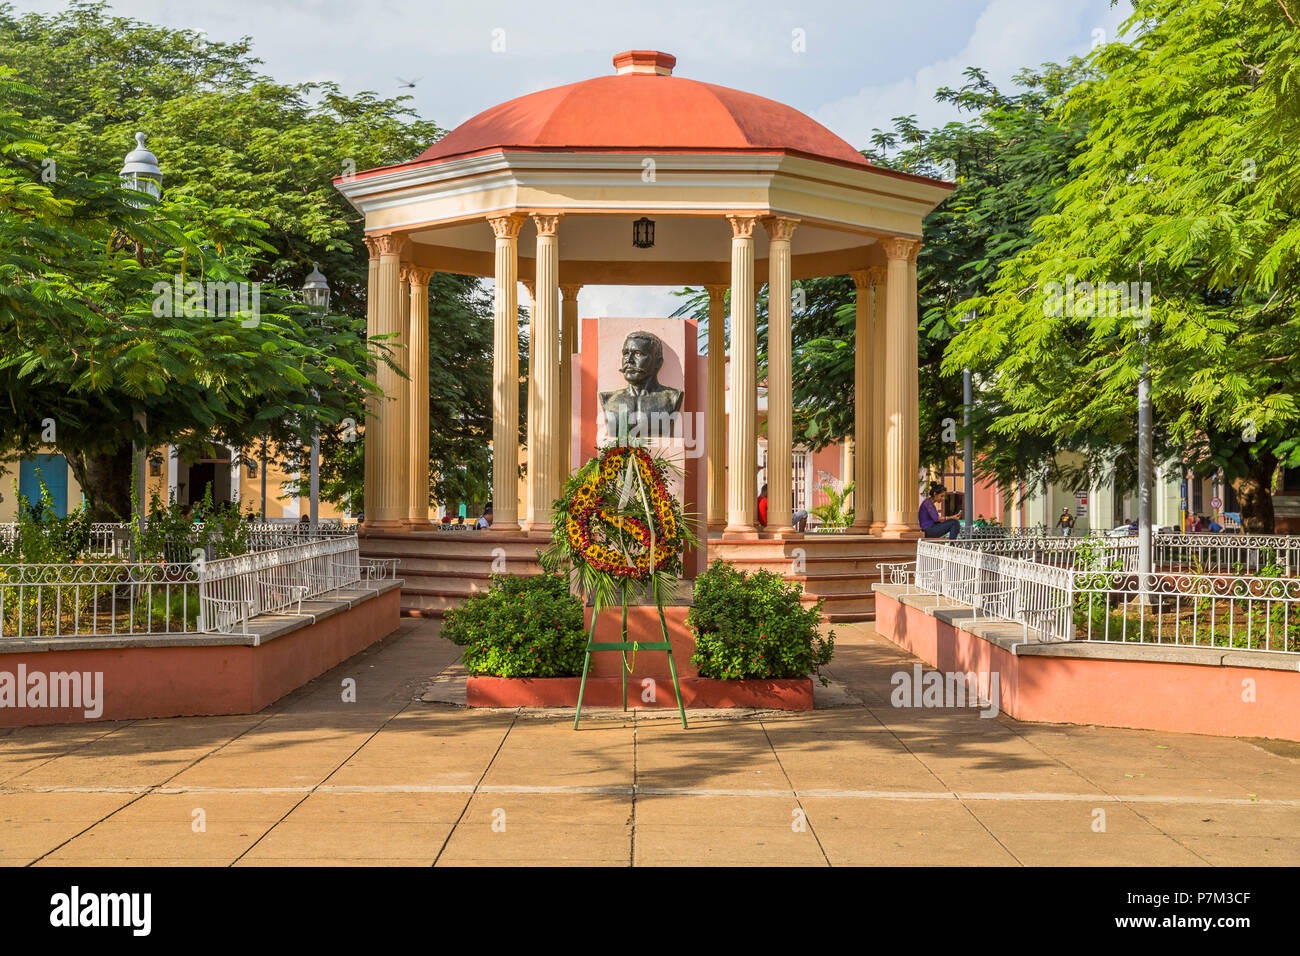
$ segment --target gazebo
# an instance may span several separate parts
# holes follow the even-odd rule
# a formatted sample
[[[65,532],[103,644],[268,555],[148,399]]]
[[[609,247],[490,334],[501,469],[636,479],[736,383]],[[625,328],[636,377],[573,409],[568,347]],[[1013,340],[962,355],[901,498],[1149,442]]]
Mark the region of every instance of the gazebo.
[[[429,525],[427,356],[428,282],[436,270],[495,279],[493,533],[550,535],[550,508],[570,461],[570,355],[576,351],[581,288],[587,285],[696,285],[709,291],[709,328],[722,328],[727,289],[730,293],[730,413],[725,410],[722,338],[710,335],[708,353],[708,527],[724,543],[785,539],[791,534],[791,282],[805,278],[850,274],[857,290],[853,473],[856,479],[854,537],[915,538],[918,478],[916,259],[925,216],[952,190],[950,183],[875,167],[846,142],[790,106],[744,92],[672,75],[676,57],[658,51],[628,51],[613,57],[615,73],[511,99],[466,121],[411,162],[340,176],[335,185],[364,217],[369,259],[368,331],[409,345],[409,381],[382,367],[377,380],[388,399],[367,423],[364,535],[440,537]],[[769,284],[767,415],[769,510],[767,529],[756,529],[757,391],[756,296],[764,280]],[[519,506],[517,287],[522,282],[531,294],[527,416],[528,496]]]

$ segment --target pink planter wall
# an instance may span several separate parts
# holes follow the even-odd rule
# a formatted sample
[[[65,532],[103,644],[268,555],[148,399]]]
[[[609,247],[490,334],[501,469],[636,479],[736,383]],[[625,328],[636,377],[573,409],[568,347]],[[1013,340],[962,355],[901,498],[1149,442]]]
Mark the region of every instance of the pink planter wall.
[[[1002,711],[1020,720],[1060,723],[1087,724],[1188,733],[1300,740],[1300,671],[1162,661],[1142,661],[1032,654],[1013,655],[1010,651],[877,591],[876,632],[942,672],[999,673]]]

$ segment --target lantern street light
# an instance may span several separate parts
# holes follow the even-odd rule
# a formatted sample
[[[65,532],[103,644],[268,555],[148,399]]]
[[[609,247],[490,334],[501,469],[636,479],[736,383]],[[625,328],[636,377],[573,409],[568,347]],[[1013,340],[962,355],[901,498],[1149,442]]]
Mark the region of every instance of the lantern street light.
[[[163,178],[156,156],[144,146],[146,134],[138,131],[135,135],[137,145],[125,158],[124,165],[119,174],[123,187],[150,195],[155,201],[160,199]]]
[[[314,262],[312,271],[308,274],[302,288],[302,292],[305,303],[310,307],[323,312],[328,309],[331,292],[325,276],[319,271],[318,264]]]
[[[316,313],[318,318],[323,316],[328,308],[330,297],[330,290],[326,278],[319,270],[317,263],[313,263],[313,270],[307,277],[301,290],[305,303]],[[310,531],[314,535],[318,529],[320,448],[319,424],[315,424],[313,428],[310,456],[310,486],[309,523]],[[319,402],[318,392],[313,389],[313,397]]]
[[[145,133],[136,132],[136,148],[129,152],[119,173],[121,183],[124,188],[147,194],[155,201],[160,200],[163,176],[156,156],[145,147]],[[134,416],[139,427],[140,437],[134,442],[135,472],[139,495],[136,505],[141,527],[147,518],[147,441],[144,437],[147,429],[147,416],[143,410],[137,409]],[[137,247],[137,258],[141,255]],[[145,204],[141,199],[139,206]]]

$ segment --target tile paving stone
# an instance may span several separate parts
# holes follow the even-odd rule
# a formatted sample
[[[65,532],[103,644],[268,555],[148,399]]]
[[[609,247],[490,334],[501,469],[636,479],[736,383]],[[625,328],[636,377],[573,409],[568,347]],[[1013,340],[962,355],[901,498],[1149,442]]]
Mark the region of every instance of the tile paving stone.
[[[59,820],[34,822],[6,822],[0,832],[0,860],[26,863],[54,850],[84,831],[89,830],[94,821]]]
[[[1012,866],[1019,865],[1015,856],[984,830],[910,827],[865,829],[861,827],[835,827],[823,825],[817,828],[816,833],[831,864],[835,866]]]
[[[999,833],[998,837],[1025,866],[1061,865],[1067,866],[1207,866],[1201,857],[1172,838],[1161,834],[1143,835],[1111,833],[1055,833],[1046,831],[1028,832],[1019,830]]]
[[[114,823],[145,823],[169,828],[178,825],[188,828],[196,820],[194,810],[203,810],[202,819],[210,826],[217,823],[238,822],[249,824],[264,823],[264,829],[281,819],[307,795],[302,793],[239,793],[194,791],[182,793],[149,793],[125,806],[113,815]]]
[[[825,858],[816,838],[811,831],[795,832],[788,822],[782,826],[768,827],[749,826],[739,827],[708,825],[691,826],[648,824],[637,824],[635,838],[635,866],[697,865],[730,865],[737,862],[765,864],[770,861],[813,866],[826,866]]]
[[[965,805],[955,799],[893,799],[802,796],[800,801],[809,822],[819,834],[824,827],[839,830],[856,828],[872,830],[889,830],[902,828],[952,830],[982,830],[987,829]]]
[[[471,826],[457,826],[438,862],[449,863],[459,860],[484,860],[503,864],[528,859],[552,859],[558,861],[620,861],[625,866],[631,858],[632,827],[625,824],[594,824],[512,825],[507,817],[505,831],[495,832],[487,822]]]
[[[1294,831],[1289,835],[1259,836],[1217,836],[1213,837],[1191,836],[1179,837],[1181,842],[1214,866],[1300,866],[1300,841]]]
[[[73,822],[92,823],[105,817],[136,799],[138,795],[123,793],[50,792],[20,792],[16,793],[0,793],[0,843],[8,826],[25,823],[56,822]]]
[[[642,826],[728,828],[789,828],[794,818],[793,813],[801,804],[793,794],[754,796],[700,796],[676,794],[637,795],[635,813],[638,834]]]
[[[446,840],[454,825],[449,822],[367,822],[333,821],[326,827],[319,820],[307,818],[297,819],[290,817],[269,830],[242,859],[420,859],[431,863]]]
[[[315,791],[291,809],[286,822],[301,823],[310,821],[324,827],[332,826],[336,822],[365,823],[454,823],[460,819],[471,796],[467,793],[353,792],[331,791]]]
[[[1093,826],[1104,824],[1106,834],[1147,837],[1160,835],[1161,831],[1143,818],[1139,808],[1114,801],[1099,800],[1002,799],[967,799],[962,802],[974,819],[998,836],[1013,833],[1043,833],[1089,835],[1094,833]],[[1104,811],[1104,818],[1094,814],[1099,809]]]
[[[1290,840],[1300,847],[1300,807],[1275,806],[1257,803],[1244,805],[1133,803],[1130,808],[1158,830],[1178,837],[1205,838],[1219,836]]]
[[[634,800],[632,794],[571,794],[567,793],[531,794],[478,792],[469,802],[459,826],[470,828],[488,826],[500,819],[508,827],[516,825],[528,828],[594,824],[609,826],[629,825],[632,821]],[[496,814],[498,810],[503,811],[503,816]]]
[[[229,863],[251,846],[266,832],[270,824],[264,822],[208,819],[205,832],[193,832],[189,820],[180,819],[172,823],[121,821],[111,818],[76,837],[50,854],[48,859],[75,865],[85,859],[115,859],[125,863],[136,860],[155,858],[191,858],[204,861]]]

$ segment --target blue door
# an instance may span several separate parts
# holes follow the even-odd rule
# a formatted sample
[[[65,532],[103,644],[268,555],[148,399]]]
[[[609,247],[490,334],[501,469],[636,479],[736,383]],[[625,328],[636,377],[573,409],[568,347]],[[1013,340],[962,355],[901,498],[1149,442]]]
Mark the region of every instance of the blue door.
[[[40,482],[43,480],[54,502],[56,512],[60,517],[68,515],[68,469],[66,460],[62,455],[52,454],[42,454],[21,461],[20,465],[19,488],[20,494],[25,497],[30,505],[35,506],[41,501]]]

